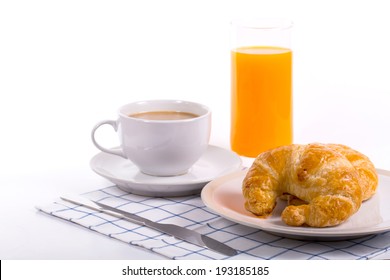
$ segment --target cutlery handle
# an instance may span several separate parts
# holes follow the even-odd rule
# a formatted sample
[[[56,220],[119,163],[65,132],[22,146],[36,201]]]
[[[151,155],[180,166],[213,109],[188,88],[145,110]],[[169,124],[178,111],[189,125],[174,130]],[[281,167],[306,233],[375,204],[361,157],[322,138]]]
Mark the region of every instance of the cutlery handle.
[[[144,218],[135,214],[130,213],[117,208],[112,207],[108,205],[103,204],[98,201],[91,201],[103,212],[105,212],[110,211],[108,212],[118,215],[119,214],[121,218],[127,219],[127,220],[135,222],[138,224],[146,225],[154,222],[146,218]]]
[[[126,216],[120,213],[119,213],[109,210],[101,208],[100,207],[99,211],[106,214],[119,218],[127,220],[136,224],[142,225],[146,225],[145,221],[141,220],[142,219],[136,219],[138,218],[142,218],[137,216],[136,217],[136,218],[132,218],[130,215],[126,215]]]
[[[89,200],[82,197],[81,197],[62,196],[61,199],[68,202],[85,207],[92,210],[101,212],[118,218],[125,219],[131,222],[141,225],[145,225],[149,220],[127,212],[121,213],[120,210],[111,210],[104,208],[106,207],[101,206],[99,202]]]

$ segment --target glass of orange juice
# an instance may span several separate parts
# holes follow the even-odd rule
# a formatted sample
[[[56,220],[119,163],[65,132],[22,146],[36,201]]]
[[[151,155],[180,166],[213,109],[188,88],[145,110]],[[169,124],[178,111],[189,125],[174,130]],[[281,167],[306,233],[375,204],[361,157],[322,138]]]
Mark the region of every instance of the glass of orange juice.
[[[248,157],[255,157],[263,151],[283,145],[291,144],[293,140],[292,113],[292,59],[291,38],[292,22],[285,19],[256,19],[254,20],[237,20],[232,22],[231,74],[231,148],[240,155]]]

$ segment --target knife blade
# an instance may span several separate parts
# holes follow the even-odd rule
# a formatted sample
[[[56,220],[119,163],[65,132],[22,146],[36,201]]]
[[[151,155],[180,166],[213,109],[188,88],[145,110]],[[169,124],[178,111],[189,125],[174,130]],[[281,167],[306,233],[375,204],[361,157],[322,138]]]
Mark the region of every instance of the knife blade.
[[[172,236],[176,238],[214,251],[229,256],[233,256],[237,254],[237,251],[229,246],[219,241],[189,229],[172,224],[168,224],[155,222],[132,213],[119,209],[113,207],[97,201],[93,201],[79,196],[78,197],[62,196],[61,199],[77,205],[83,206],[93,210],[108,214],[115,217],[124,219],[131,222],[149,227]]]

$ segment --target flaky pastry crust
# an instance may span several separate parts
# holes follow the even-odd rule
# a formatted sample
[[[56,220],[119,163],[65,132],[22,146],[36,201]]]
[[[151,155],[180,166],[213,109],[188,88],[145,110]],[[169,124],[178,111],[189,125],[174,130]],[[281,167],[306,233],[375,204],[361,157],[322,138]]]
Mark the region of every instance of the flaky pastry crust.
[[[359,209],[363,201],[373,196],[376,191],[378,183],[378,177],[374,166],[367,156],[344,145],[336,144],[322,144],[317,143],[306,145],[291,145],[279,147],[260,154],[255,160],[243,181],[242,189],[245,200],[245,208],[256,215],[266,217],[272,213],[278,198],[286,194],[291,195],[304,202],[287,206],[282,213],[281,218],[287,225],[296,226],[327,227],[337,225],[345,221]]]

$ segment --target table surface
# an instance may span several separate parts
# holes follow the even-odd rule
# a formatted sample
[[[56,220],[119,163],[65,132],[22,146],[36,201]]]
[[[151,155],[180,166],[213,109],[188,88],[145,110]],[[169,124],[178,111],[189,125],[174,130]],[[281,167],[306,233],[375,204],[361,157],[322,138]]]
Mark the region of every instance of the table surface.
[[[390,170],[390,89],[388,73],[390,43],[385,35],[390,22],[385,9],[354,2],[354,11],[339,1],[322,6],[305,2],[305,9],[301,9],[297,2],[285,1],[285,11],[278,2],[265,4],[261,1],[253,1],[244,6],[241,1],[231,1],[223,7],[219,1],[196,1],[191,6],[175,0],[175,10],[160,1],[152,1],[154,9],[150,10],[150,1],[134,1],[110,6],[92,1],[78,1],[64,5],[57,4],[47,5],[6,1],[0,2],[0,78],[0,241],[0,259],[160,259],[159,255],[106,237],[81,227],[37,211],[35,206],[49,204],[64,194],[79,194],[110,186],[110,182],[94,173],[89,166],[89,161],[98,151],[90,141],[90,131],[95,123],[104,119],[116,119],[116,109],[123,104],[141,99],[180,99],[196,101],[207,105],[214,111],[210,144],[229,149],[230,110],[229,105],[229,22],[231,18],[262,16],[286,16],[294,19],[294,143],[322,142],[346,144],[368,155],[378,168]],[[117,146],[116,135],[109,129],[103,130],[99,136],[105,145]],[[153,21],[144,18],[146,14],[153,16]],[[382,258],[390,258],[388,251]],[[252,159],[244,159],[249,165]]]
[[[97,175],[86,165],[82,167],[43,171],[39,172],[10,174],[1,176],[0,183],[2,190],[2,195],[0,207],[2,228],[0,232],[0,259],[137,259],[161,259],[162,257],[138,247],[129,245],[94,232],[60,219],[48,215],[36,210],[35,206],[49,204],[57,199],[62,194],[78,194],[106,187],[113,184]],[[254,160],[249,158],[243,158],[243,163],[248,166]],[[212,144],[224,144],[217,139],[213,137]],[[378,258],[390,258],[389,252]],[[389,168],[389,166],[381,166]]]

